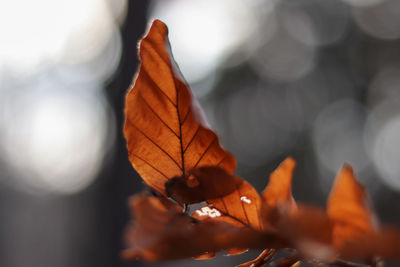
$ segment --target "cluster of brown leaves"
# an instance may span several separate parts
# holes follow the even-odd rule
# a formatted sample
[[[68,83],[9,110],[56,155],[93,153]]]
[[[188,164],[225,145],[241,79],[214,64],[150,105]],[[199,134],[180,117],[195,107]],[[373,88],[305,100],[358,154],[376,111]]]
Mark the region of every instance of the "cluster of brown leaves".
[[[365,190],[356,180],[350,166],[344,165],[337,175],[334,185],[329,197],[325,211],[315,207],[297,204],[291,194],[291,183],[295,162],[291,157],[284,160],[270,176],[269,183],[260,195],[248,182],[233,174],[237,164],[234,156],[222,148],[215,133],[208,128],[198,104],[192,96],[171,54],[168,38],[168,29],[163,22],[156,19],[145,37],[141,41],[139,54],[141,62],[136,79],[126,98],[126,121],[124,129],[130,161],[149,187],[158,193],[154,196],[144,194],[132,197],[130,204],[134,218],[125,235],[128,247],[123,253],[124,259],[138,259],[152,261],[170,260],[192,257],[203,259],[212,258],[217,251],[226,250],[228,254],[240,254],[249,248],[266,249],[258,258],[240,266],[261,266],[267,263],[279,249],[290,248],[295,249],[295,254],[275,262],[277,266],[290,266],[299,260],[315,260],[319,262],[332,263],[342,260],[353,260],[371,263],[377,257],[389,259],[400,259],[400,230],[379,226],[373,212],[368,206]],[[187,211],[187,204],[207,203],[190,215]]]

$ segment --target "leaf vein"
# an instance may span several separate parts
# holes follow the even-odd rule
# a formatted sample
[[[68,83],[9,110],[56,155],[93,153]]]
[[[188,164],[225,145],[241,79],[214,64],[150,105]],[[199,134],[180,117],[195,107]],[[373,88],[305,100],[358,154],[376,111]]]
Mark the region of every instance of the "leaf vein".
[[[178,119],[179,127],[179,136],[178,136],[180,144],[181,159],[182,165],[182,175],[185,175],[185,167],[183,143],[182,136],[182,126],[180,114],[179,109],[179,93],[175,78],[174,77],[174,81],[176,93],[176,101],[177,105],[176,107]],[[171,69],[171,72],[173,75],[172,71]]]
[[[168,176],[166,175],[161,171],[153,165],[143,158],[138,155],[134,153],[131,153],[129,154],[139,159],[145,163],[149,166],[153,168],[156,171],[166,178],[166,180],[169,180]]]
[[[209,150],[212,145],[216,140],[216,136],[214,136],[213,140],[208,146],[199,159],[193,167],[194,168],[198,167],[197,166],[204,156]]]
[[[217,166],[218,166],[227,158],[228,154],[226,152],[225,154],[222,158],[216,165]]]
[[[167,155],[177,166],[181,171],[182,169],[182,168],[176,160],[166,151],[159,145],[148,136],[141,130],[129,120],[127,120],[132,126],[133,127],[139,132],[147,139],[157,147],[161,151]]]
[[[178,138],[179,138],[179,137],[172,128],[170,128],[167,124],[155,111],[146,100],[142,95],[139,95],[140,97],[143,101],[149,108],[151,111],[160,121],[162,123]]]
[[[183,126],[185,124],[186,120],[189,116],[189,115],[192,111],[192,109],[190,106],[189,110],[185,115],[183,119],[182,124]]]
[[[248,225],[250,225],[250,221],[247,214],[246,210],[243,203],[240,199],[241,195],[240,193],[240,189],[241,185],[239,185],[237,189],[236,188],[238,195],[239,203],[240,203],[244,214]]]
[[[199,124],[197,129],[195,133],[190,140],[188,144],[184,150],[183,153],[187,152],[186,151],[192,143],[199,131],[201,127],[200,124]]]
[[[175,104],[172,100],[158,85],[151,77],[148,72],[145,68],[142,68],[143,71],[145,75],[150,79],[147,80],[150,80],[154,86],[150,86],[150,88],[155,88],[159,90],[167,99],[175,108],[177,108],[177,104]]]

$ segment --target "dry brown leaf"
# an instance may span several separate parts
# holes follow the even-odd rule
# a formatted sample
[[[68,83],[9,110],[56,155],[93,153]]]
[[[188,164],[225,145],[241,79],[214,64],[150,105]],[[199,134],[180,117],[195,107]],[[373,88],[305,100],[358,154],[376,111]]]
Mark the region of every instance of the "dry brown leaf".
[[[239,187],[244,182],[241,178],[228,173],[224,169],[217,167],[202,167],[191,170],[188,174],[188,176],[174,177],[165,184],[167,196],[172,198],[182,204],[184,203],[189,204],[198,203],[209,200],[222,197],[231,193]]]
[[[207,202],[216,208],[225,215],[233,218],[240,222],[244,225],[248,226],[256,230],[261,230],[261,224],[259,214],[261,203],[261,199],[258,193],[250,184],[243,180],[243,183],[234,191],[228,195],[220,198],[212,199],[207,200]]]
[[[196,222],[190,216],[178,212],[179,206],[177,205],[168,207],[160,198],[143,196],[138,196],[132,199],[132,210],[136,218],[135,222],[129,227],[126,234],[128,247],[123,253],[124,259],[138,259],[152,261],[169,260],[192,257],[198,256],[232,248],[259,248],[266,244],[270,244],[276,247],[283,247],[281,239],[274,234],[262,234],[247,227],[237,227],[233,225],[222,221],[214,220],[208,220]]]
[[[195,217],[201,220],[210,219],[224,221],[239,226],[246,227],[250,227],[258,231],[264,231],[269,233],[276,232],[276,228],[264,226],[273,224],[269,222],[262,224],[260,219],[260,215],[262,203],[260,196],[256,190],[244,180],[232,193],[223,197],[205,200],[211,205],[203,208],[195,212]],[[295,204],[291,193],[291,175],[293,171],[295,163],[293,159],[289,158],[283,162],[271,176],[270,184],[263,193],[263,198],[271,201],[269,207],[274,207],[288,203],[294,208]],[[246,251],[242,249],[234,250],[230,249],[227,254],[239,254]],[[264,211],[270,215],[272,211],[264,209]],[[229,186],[228,179],[224,186]],[[205,171],[203,174],[208,175]],[[268,244],[264,244],[269,248]]]
[[[345,257],[353,257],[357,258],[370,256],[373,252],[372,246],[369,246],[373,240],[378,229],[377,222],[375,215],[370,207],[364,187],[358,183],[354,176],[352,168],[348,165],[344,165],[337,175],[327,203],[327,214],[333,223],[332,241],[335,248]]]
[[[177,177],[169,181],[166,185],[167,193],[180,203],[193,203],[205,201],[210,205],[202,208],[206,210],[204,216],[200,216],[198,219],[202,220],[209,217],[214,218],[214,216],[208,216],[207,209],[215,210],[221,214],[219,220],[228,220],[231,222],[237,222],[234,224],[250,227],[256,230],[261,230],[259,214],[261,199],[257,191],[248,183],[237,176],[229,174],[220,168],[210,167],[201,167],[203,168],[194,169],[189,177]],[[203,213],[199,209],[197,215]]]
[[[234,205],[240,205],[241,210],[235,210],[234,209],[235,213],[229,213],[229,210],[223,210],[223,207],[228,206],[233,207],[226,203],[226,197],[206,201],[212,203],[217,203],[218,205],[211,204],[203,207],[195,211],[192,216],[200,221],[218,221],[226,223],[236,227],[241,228],[251,229],[255,231],[261,236],[263,235],[259,228],[253,228],[258,225],[259,225],[258,214],[257,212],[257,217],[250,217],[253,213],[253,209],[258,207],[254,206],[251,208],[247,207],[247,208],[237,201],[234,200],[237,199],[237,189],[232,194],[228,195],[228,201],[233,201]],[[241,254],[247,251],[249,247],[231,247],[227,249],[227,255],[236,255]],[[269,234],[278,235],[276,231],[272,230],[265,234]],[[263,245],[274,246],[274,244],[268,244],[268,242]],[[281,243],[287,243],[287,242],[281,239]],[[251,205],[251,203],[246,203],[247,205]]]
[[[234,157],[220,146],[218,138],[214,132],[204,126],[204,119],[201,115],[201,111],[197,103],[193,101],[190,91],[173,59],[168,39],[168,30],[165,24],[159,20],[155,20],[146,36],[140,41],[139,55],[141,62],[136,79],[127,95],[125,113],[126,119],[124,129],[130,160],[135,169],[146,183],[160,193],[166,197],[164,183],[175,176],[184,176],[193,168],[204,166],[218,166],[232,174],[236,167],[236,161]]]
[[[268,185],[267,186],[262,193],[262,197],[264,201],[267,205],[271,207],[275,207],[281,205],[295,206],[296,204],[293,197],[291,188],[293,173],[296,163],[292,157],[288,157],[277,167],[275,171],[271,173]]]
[[[286,215],[292,211],[296,209],[296,204],[293,197],[291,188],[293,173],[296,163],[291,157],[287,157],[270,175],[270,179],[268,184],[262,193],[262,205],[260,217],[262,221],[263,228],[266,229],[274,228],[281,217]]]
[[[213,198],[211,197],[203,199],[210,204],[198,210],[192,215],[199,220],[209,220],[222,221],[234,225],[238,227],[251,228],[257,231],[261,231],[262,227],[260,217],[261,199],[257,191],[248,183],[240,178],[224,173],[225,178],[220,180],[226,182],[223,184],[218,184],[218,187],[227,187],[222,192],[226,193],[228,188],[230,192],[232,188],[231,186],[235,184],[235,188],[231,193],[221,197]],[[197,172],[197,176],[199,181],[203,179],[212,181],[216,181],[213,176],[208,176],[209,172]],[[248,250],[243,248],[234,248],[228,249],[227,253],[230,255],[235,255],[243,253]],[[276,233],[275,229],[264,229],[265,232],[272,233]],[[258,233],[262,236],[262,231]],[[270,244],[265,244],[266,246],[270,246]],[[205,176],[201,178],[202,174]]]
[[[330,220],[323,210],[317,208],[304,205],[298,206],[293,198],[291,188],[293,173],[296,163],[291,157],[287,157],[271,174],[268,184],[262,193],[263,202],[261,214],[264,229],[276,228],[281,234],[281,235],[291,241],[292,245],[306,258],[314,257],[327,259],[332,257],[331,240],[332,226]]]

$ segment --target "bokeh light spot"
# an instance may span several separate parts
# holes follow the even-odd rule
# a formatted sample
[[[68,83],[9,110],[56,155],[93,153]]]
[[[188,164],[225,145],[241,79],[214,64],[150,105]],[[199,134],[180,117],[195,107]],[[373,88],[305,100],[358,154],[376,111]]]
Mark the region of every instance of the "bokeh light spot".
[[[22,0],[14,1],[0,1],[0,69],[17,72],[22,76],[34,75],[49,66],[60,63],[76,64],[93,60],[104,50],[113,34],[117,31],[114,15],[105,0],[40,0],[34,1]]]
[[[153,7],[150,17],[153,19],[157,18],[162,20],[167,24],[170,29],[169,37],[171,43],[174,56],[188,82],[195,82],[205,77],[211,72],[215,71],[216,66],[220,63],[222,59],[256,30],[257,19],[252,12],[252,4],[254,1],[247,3],[237,0],[222,0],[218,1],[208,0],[195,0],[191,1],[179,0],[168,1],[160,0],[158,1],[153,1]]]
[[[8,166],[9,170],[15,174],[13,181],[8,181],[21,188],[42,194],[53,193],[74,193],[84,189],[93,181],[100,167],[105,153],[113,142],[113,136],[114,126],[106,105],[101,96],[97,95],[97,90],[89,91],[76,89],[75,94],[61,90],[52,90],[53,84],[47,82],[39,84],[38,88],[26,90],[19,92],[10,92],[9,96],[2,99],[2,107],[0,115],[2,136],[0,140],[0,157]],[[69,91],[73,88],[64,88]]]
[[[355,19],[358,25],[363,31],[372,36],[378,38],[383,39],[387,39],[391,40],[396,39],[400,37],[400,27],[398,26],[400,23],[400,1],[396,0],[385,0],[376,5],[365,7],[354,8]]]
[[[383,182],[387,185],[399,191],[400,191],[400,166],[399,162],[400,154],[400,144],[399,140],[400,132],[400,115],[390,120],[381,128],[376,137],[374,141],[373,148],[373,154],[374,164],[378,171]]]
[[[313,142],[314,150],[320,163],[333,174],[345,163],[351,164],[359,173],[368,166],[370,161],[364,148],[363,138],[362,140],[366,115],[366,111],[362,105],[350,99],[344,99],[327,106],[318,116],[314,124],[313,137]],[[332,177],[326,177],[327,181],[321,181],[330,184]]]
[[[287,32],[281,31],[273,35],[272,39],[265,43],[260,47],[258,52],[251,57],[251,63],[254,70],[261,77],[267,80],[273,79],[279,81],[292,81],[301,78],[313,70],[315,63],[315,49],[300,42],[291,37]]]

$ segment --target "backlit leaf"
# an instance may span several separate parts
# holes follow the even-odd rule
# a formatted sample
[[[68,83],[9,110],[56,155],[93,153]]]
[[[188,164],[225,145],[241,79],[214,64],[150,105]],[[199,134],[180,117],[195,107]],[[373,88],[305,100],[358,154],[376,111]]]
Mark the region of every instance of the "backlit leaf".
[[[268,184],[262,193],[263,202],[261,216],[264,228],[267,229],[271,227],[278,229],[284,237],[288,238],[304,257],[309,258],[321,258],[332,257],[333,251],[329,247],[331,243],[331,234],[332,230],[330,220],[323,210],[314,207],[303,205],[297,206],[292,194],[291,186],[293,177],[293,173],[296,163],[291,157],[287,157],[271,174]]]
[[[192,100],[191,94],[172,56],[168,38],[168,30],[165,24],[159,20],[155,20],[146,36],[140,42],[139,55],[141,62],[136,78],[126,98],[125,120],[124,133],[126,138],[130,161],[145,182],[166,197],[165,182],[174,177],[185,176],[191,169],[202,166],[218,166],[232,174],[236,166],[235,158],[229,153],[220,147],[217,135],[204,125],[205,120],[201,115],[201,111],[197,103]]]
[[[214,198],[205,198],[206,202],[210,204],[194,212],[194,217],[200,220],[208,220],[221,221],[240,227],[247,228],[251,228],[257,231],[261,231],[262,227],[260,219],[261,198],[256,190],[248,183],[233,175],[230,175],[225,178],[226,183],[219,185],[231,189],[230,185],[234,184],[234,181],[242,181],[240,183],[236,182],[236,188],[229,194],[222,197]],[[231,248],[227,251],[229,255],[236,255],[247,251],[247,248]],[[268,233],[277,233],[272,229],[268,229]],[[207,176],[207,172],[201,173]],[[220,192],[227,192],[226,189]],[[210,180],[214,180],[212,176]],[[263,233],[259,232],[260,236]],[[272,244],[267,245],[271,246]]]
[[[264,201],[268,206],[275,207],[281,205],[296,205],[293,197],[291,188],[293,173],[296,164],[293,158],[288,157],[271,173],[268,185],[267,186],[262,193],[262,197]]]
[[[250,184],[245,181],[240,185],[237,189],[231,193],[223,197],[207,200],[208,203],[212,205],[224,214],[230,217],[234,218],[245,225],[257,230],[261,230],[261,225],[259,215],[261,205],[261,201],[260,197],[258,193]]]
[[[266,228],[274,227],[275,225],[282,215],[286,216],[286,214],[296,209],[296,204],[292,195],[291,185],[292,181],[293,173],[296,163],[291,157],[287,157],[270,175],[270,179],[268,184],[262,193],[262,204],[261,218],[263,223],[263,227]]]
[[[167,195],[180,203],[185,203],[190,204],[197,203],[212,199],[219,198],[231,193],[239,187],[243,183],[242,179],[234,175],[227,173],[224,169],[217,167],[201,167],[192,170],[187,174],[189,176],[175,177],[167,182],[165,186]]]
[[[377,223],[375,215],[370,207],[364,187],[358,183],[354,176],[352,168],[348,165],[344,165],[335,179],[335,182],[330,194],[327,205],[327,213],[333,224],[333,231],[332,235],[333,241],[333,245],[343,254],[356,256],[358,248],[364,248],[359,252],[368,256],[372,253],[369,249],[365,248],[366,244],[370,244],[377,229]]]
[[[261,230],[261,225],[259,215],[261,204],[261,199],[257,191],[248,183],[237,176],[230,174],[219,168],[211,167],[203,167],[191,171],[189,177],[175,177],[166,183],[167,195],[172,197],[179,202],[188,203],[193,203],[205,201],[209,204],[210,209],[216,210],[227,218],[233,219],[240,224],[250,227],[256,230]],[[199,219],[205,219],[203,217]]]
[[[168,207],[160,198],[141,196],[133,198],[131,206],[136,220],[128,229],[126,234],[128,247],[123,253],[124,259],[139,259],[153,261],[178,259],[183,258],[194,257],[202,255],[208,256],[218,251],[233,248],[259,248],[267,243],[277,247],[283,247],[282,241],[274,234],[261,234],[250,228],[238,227],[222,221],[214,220],[208,220],[196,222],[190,216],[178,212],[179,206]]]

